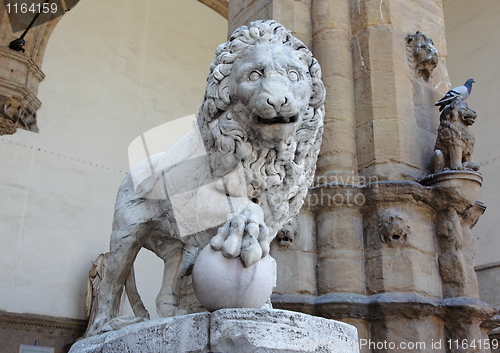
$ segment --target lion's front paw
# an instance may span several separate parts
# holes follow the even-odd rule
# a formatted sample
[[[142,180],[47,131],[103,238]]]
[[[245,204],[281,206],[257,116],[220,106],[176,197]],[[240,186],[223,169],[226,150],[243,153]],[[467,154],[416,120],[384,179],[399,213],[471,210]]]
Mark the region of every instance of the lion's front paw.
[[[233,258],[240,256],[245,266],[248,267],[254,264],[261,258],[266,256],[269,252],[269,231],[263,220],[259,220],[259,214],[257,217],[248,210],[244,210],[243,212],[235,216],[219,228],[217,235],[212,238],[211,245],[214,250],[220,250],[226,258]]]

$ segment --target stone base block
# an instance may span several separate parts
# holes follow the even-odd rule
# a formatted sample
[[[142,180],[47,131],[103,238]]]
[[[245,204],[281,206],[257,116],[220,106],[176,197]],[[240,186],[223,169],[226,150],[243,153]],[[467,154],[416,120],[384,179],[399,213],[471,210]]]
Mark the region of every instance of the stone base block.
[[[481,173],[470,170],[444,170],[428,176],[420,181],[421,184],[427,186],[448,187],[457,190],[460,196],[472,204],[474,204],[481,188],[483,179]]]
[[[252,353],[294,353],[298,352],[351,353],[359,352],[357,331],[355,327],[344,323],[290,311],[257,309],[223,309],[210,313],[201,313],[143,322],[129,326],[119,330],[80,340],[72,346],[70,353],[161,353],[165,352],[188,353]]]

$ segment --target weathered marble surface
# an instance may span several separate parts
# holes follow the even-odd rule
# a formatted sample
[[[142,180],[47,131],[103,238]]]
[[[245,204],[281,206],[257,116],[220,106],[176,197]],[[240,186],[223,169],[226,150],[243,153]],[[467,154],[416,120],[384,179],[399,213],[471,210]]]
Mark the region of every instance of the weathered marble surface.
[[[214,250],[208,244],[200,253],[194,264],[192,278],[194,290],[196,296],[205,309],[212,311],[227,308],[254,308],[258,309],[263,308],[266,303],[269,299],[276,284],[276,262],[272,257],[266,256],[252,266],[246,268],[239,258],[229,259],[223,256],[221,252]]]
[[[173,352],[180,353],[206,353],[211,352],[232,353],[236,352],[283,353],[304,353],[308,352],[323,353],[359,353],[357,331],[355,327],[344,323],[299,313],[280,310],[224,309],[211,313],[201,313],[143,322],[126,327],[120,330],[106,333],[78,341],[72,347],[69,353],[115,353],[130,352],[153,353]]]

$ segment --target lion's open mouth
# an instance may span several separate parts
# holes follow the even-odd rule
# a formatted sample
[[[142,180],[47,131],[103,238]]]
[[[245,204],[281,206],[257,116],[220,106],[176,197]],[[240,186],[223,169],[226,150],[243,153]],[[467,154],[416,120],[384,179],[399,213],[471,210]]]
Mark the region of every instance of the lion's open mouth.
[[[298,119],[298,114],[295,115],[290,117],[280,117],[280,116],[268,119],[260,117],[259,115],[258,119],[258,122],[262,124],[278,124],[295,123]]]

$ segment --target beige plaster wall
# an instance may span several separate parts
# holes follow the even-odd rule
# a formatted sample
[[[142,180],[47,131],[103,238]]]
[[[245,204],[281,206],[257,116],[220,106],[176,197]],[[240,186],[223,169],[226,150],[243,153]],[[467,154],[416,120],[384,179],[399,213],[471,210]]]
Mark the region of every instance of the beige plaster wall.
[[[498,105],[500,93],[500,23],[500,2],[496,0],[444,0],[444,8],[448,56],[447,63],[449,74],[453,87],[461,85],[469,78],[473,78],[477,81],[474,85],[472,93],[466,102],[478,113],[478,119],[471,129],[476,139],[474,161],[480,165],[484,180],[482,189],[478,199],[486,204],[488,208],[474,229],[473,234],[477,240],[477,247],[476,264],[480,265],[500,261],[500,180],[499,176],[500,168],[500,117],[498,113]]]
[[[84,319],[84,297],[87,275],[91,262],[100,253],[108,251],[115,195],[119,185],[128,170],[127,150],[129,143],[141,133],[170,120],[196,113],[203,98],[206,77],[217,45],[227,40],[227,20],[196,0],[152,0],[144,1],[122,0],[85,0],[63,17],[50,38],[42,68],[47,77],[41,84],[38,95],[43,104],[38,114],[40,135],[20,130],[14,136],[0,136],[0,311],[23,312]],[[139,289],[151,313],[155,314],[154,301],[162,278],[162,262],[145,249],[140,253],[136,270]]]

